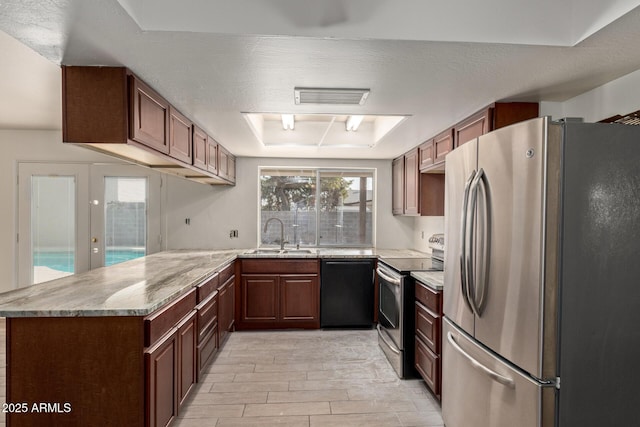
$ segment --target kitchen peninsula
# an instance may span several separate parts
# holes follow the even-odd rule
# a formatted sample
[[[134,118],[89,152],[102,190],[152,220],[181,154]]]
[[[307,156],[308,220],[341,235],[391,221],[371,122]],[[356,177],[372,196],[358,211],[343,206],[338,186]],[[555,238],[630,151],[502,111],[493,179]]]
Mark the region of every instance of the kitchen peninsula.
[[[197,378],[200,366],[200,344],[212,331],[205,326],[216,322],[222,330],[233,327],[223,321],[222,294],[226,292],[233,307],[240,302],[235,298],[236,258],[303,258],[340,257],[417,256],[416,251],[329,249],[301,254],[253,254],[245,250],[211,251],[168,251],[5,293],[0,296],[0,316],[7,317],[7,403],[26,411],[7,413],[7,425],[20,426],[80,425],[131,426],[166,425],[176,414]],[[204,308],[216,295],[217,307],[210,310]],[[202,358],[211,360],[212,349],[205,349]],[[33,411],[34,404],[47,410]],[[214,341],[215,348],[223,342]],[[233,313],[228,322],[233,325]]]

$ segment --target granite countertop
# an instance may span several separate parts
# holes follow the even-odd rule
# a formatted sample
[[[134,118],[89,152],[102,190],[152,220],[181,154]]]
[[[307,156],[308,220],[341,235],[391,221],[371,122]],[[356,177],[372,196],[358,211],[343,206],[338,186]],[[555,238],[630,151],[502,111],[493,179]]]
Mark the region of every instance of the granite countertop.
[[[413,250],[401,249],[356,248],[302,248],[298,250],[293,248],[285,248],[284,252],[278,251],[278,248],[261,248],[264,252],[258,253],[254,253],[255,249],[246,250],[242,253],[238,254],[238,258],[380,258],[416,258],[429,257],[429,254]]]
[[[0,294],[0,316],[11,317],[136,316],[144,316],[183,294],[206,278],[236,259],[237,255],[244,251],[210,251],[179,250],[162,252],[107,267],[100,268]]]
[[[396,258],[429,256],[424,253],[412,250],[341,248],[315,248],[306,253],[292,251],[288,253],[250,254],[251,249],[223,250],[176,250],[161,252],[107,267],[100,268],[0,294],[0,316],[7,317],[140,316],[144,316],[172,301],[238,258],[374,258],[381,257]]]
[[[411,276],[422,283],[437,291],[442,290],[444,286],[444,272],[440,271],[411,271]]]

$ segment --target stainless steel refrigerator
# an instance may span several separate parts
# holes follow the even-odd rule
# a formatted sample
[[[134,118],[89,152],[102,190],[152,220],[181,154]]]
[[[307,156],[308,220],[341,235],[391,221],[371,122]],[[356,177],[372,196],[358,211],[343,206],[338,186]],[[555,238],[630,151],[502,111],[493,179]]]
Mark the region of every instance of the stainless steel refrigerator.
[[[446,158],[445,231],[446,239],[444,298],[442,401],[443,419],[447,427],[541,427],[632,426],[640,421],[640,126],[584,123],[577,121],[552,122],[549,118],[539,118],[497,130],[453,150]]]

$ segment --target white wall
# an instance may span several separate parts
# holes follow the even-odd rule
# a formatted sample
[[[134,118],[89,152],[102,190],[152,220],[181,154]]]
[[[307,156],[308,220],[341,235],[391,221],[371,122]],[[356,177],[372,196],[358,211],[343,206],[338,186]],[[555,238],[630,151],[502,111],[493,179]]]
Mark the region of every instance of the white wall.
[[[578,117],[583,118],[585,122],[596,122],[618,114],[623,115],[640,109],[640,70],[638,70],[566,101],[561,103],[541,103],[540,115],[550,115],[555,119],[566,117]]]
[[[376,197],[376,246],[382,248],[405,248],[413,246],[414,232],[414,217],[394,217],[391,213],[391,160],[346,160],[304,159],[250,158],[238,158],[237,170],[238,172],[236,187],[213,187],[201,185],[170,177],[168,184],[167,243],[169,249],[192,248],[250,248],[258,245],[258,166],[340,167],[377,168]],[[230,239],[228,232],[233,229],[239,230],[239,238]],[[190,225],[186,225],[185,218],[190,218]]]

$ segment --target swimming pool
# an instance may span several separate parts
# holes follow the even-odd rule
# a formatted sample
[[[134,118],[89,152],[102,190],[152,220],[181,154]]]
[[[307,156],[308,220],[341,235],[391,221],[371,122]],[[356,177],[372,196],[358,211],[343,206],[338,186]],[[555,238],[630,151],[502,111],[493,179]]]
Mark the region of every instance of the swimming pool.
[[[33,263],[34,267],[38,266],[47,267],[58,271],[74,273],[74,252],[64,251],[36,251],[33,255]],[[105,266],[113,265],[118,263],[145,256],[145,248],[133,248],[117,249],[107,248],[105,255]]]

